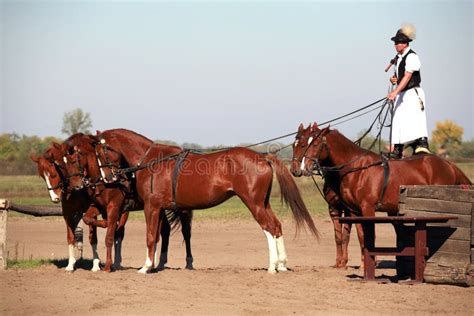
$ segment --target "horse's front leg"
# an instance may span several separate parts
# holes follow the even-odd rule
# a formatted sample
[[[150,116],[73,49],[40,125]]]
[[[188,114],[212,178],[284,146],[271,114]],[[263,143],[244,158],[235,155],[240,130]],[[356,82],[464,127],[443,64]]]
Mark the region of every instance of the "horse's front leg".
[[[111,272],[112,268],[112,247],[114,246],[115,234],[117,226],[118,217],[119,211],[119,206],[112,202],[107,205],[107,228],[105,240],[106,250],[106,259],[104,269],[105,272]]]
[[[335,219],[343,214],[342,213],[342,212],[330,206],[329,208],[329,212],[334,228],[334,233],[336,248],[336,260],[334,265],[332,266],[335,268],[339,268],[344,266],[342,264],[343,260],[343,245],[342,226],[339,220]]]
[[[147,223],[146,228],[147,257],[144,266],[137,272],[145,274],[151,271],[154,267],[155,263],[155,259],[156,245],[158,241],[159,232],[160,226],[160,207],[146,203],[145,208],[145,218]]]
[[[360,246],[361,260],[361,264],[360,268],[363,269],[364,265],[364,257],[363,253],[364,245],[364,234],[362,224],[358,223],[359,224],[355,224],[358,238]]]
[[[114,262],[113,266],[115,270],[117,270],[121,269],[122,256],[121,252],[123,239],[124,239],[125,231],[125,223],[127,222],[128,218],[129,212],[125,212],[121,214],[115,234],[114,243]]]
[[[97,222],[97,216],[100,214],[97,208],[91,205],[85,214],[84,213],[83,219],[84,223],[89,226],[89,241],[92,249],[93,259],[93,266],[91,271],[95,272],[100,271],[100,259],[97,250],[97,246],[98,242],[97,237],[97,225],[94,225],[95,222]]]
[[[75,219],[74,214],[72,214],[66,210],[63,209],[64,218],[65,220],[67,233],[68,253],[69,257],[68,260],[68,264],[66,268],[65,267],[65,271],[69,272],[73,272],[76,261],[77,261],[75,255],[75,240],[74,233],[76,226],[77,228],[78,221]]]

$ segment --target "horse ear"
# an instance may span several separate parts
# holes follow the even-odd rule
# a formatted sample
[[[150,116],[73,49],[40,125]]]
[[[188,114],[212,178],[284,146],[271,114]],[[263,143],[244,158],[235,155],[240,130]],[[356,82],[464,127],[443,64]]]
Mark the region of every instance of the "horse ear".
[[[36,156],[33,152],[30,156],[30,158],[33,162],[38,163],[40,158],[41,157]]]
[[[314,122],[312,128],[312,130],[318,130],[319,129],[317,124],[318,123]]]
[[[96,131],[96,137],[99,138],[100,138],[101,134],[102,134],[101,131],[97,130]]]
[[[298,131],[302,131],[304,128],[303,124],[301,122],[298,129]]]

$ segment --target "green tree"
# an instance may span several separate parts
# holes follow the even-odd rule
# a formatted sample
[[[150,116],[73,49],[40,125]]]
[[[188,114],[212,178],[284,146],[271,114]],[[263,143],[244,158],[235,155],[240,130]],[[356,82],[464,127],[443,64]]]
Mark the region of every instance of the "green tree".
[[[62,133],[68,135],[72,135],[81,132],[86,134],[90,134],[90,130],[89,130],[92,126],[92,121],[89,113],[85,113],[82,109],[78,108],[72,111],[65,113],[63,117],[63,122]]]

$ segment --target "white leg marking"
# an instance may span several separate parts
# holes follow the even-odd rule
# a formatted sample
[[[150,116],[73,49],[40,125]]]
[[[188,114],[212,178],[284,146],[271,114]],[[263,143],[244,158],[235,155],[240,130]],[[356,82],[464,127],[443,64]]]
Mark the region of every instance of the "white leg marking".
[[[44,176],[47,186],[48,190],[50,195],[51,201],[56,202],[58,202],[60,199],[58,195],[51,189],[52,187],[49,177],[49,173],[45,172],[44,171]]]
[[[71,245],[68,245],[69,253],[69,258],[68,265],[65,270],[69,272],[75,271],[74,270],[74,266],[76,261],[75,254],[75,248],[73,244],[69,244]]]
[[[301,162],[301,166],[300,167],[301,171],[305,171],[305,157],[303,157]]]
[[[287,260],[287,256],[284,243],[283,236],[279,236],[281,237],[276,238],[276,242],[278,254],[278,261],[277,270],[280,271],[288,271],[287,267],[286,266]]]
[[[118,270],[119,269],[121,268],[122,254],[121,256],[122,239],[120,238],[116,239],[115,238],[114,245],[114,269]]]
[[[153,267],[153,262],[149,256],[148,258],[148,250],[147,248],[146,255],[146,260],[144,266],[137,272],[140,273],[145,274],[149,272]],[[155,257],[156,255],[156,242],[155,244]]]
[[[93,256],[93,266],[91,270],[93,272],[101,271],[100,270],[100,261],[99,256],[97,250],[97,244],[93,244],[92,246],[91,244]]]
[[[264,233],[267,238],[269,250],[269,265],[268,272],[271,273],[276,273],[276,267],[278,260],[277,246],[276,241],[274,236],[273,236],[268,232],[264,230]]]

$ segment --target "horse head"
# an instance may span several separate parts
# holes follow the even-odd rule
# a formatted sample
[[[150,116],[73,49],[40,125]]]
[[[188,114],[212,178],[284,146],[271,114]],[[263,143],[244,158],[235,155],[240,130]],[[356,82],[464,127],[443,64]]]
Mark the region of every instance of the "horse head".
[[[329,127],[320,129],[315,122],[312,126],[311,124],[306,128],[304,128],[303,124],[300,124],[293,146],[293,155],[291,167],[291,171],[294,176],[298,177],[303,175],[307,176],[311,175],[313,171],[319,164],[319,162],[324,160],[328,157],[328,153],[325,135],[329,134]]]
[[[43,155],[39,156],[31,155],[30,158],[37,164],[37,168],[39,176],[43,178],[46,183],[49,194],[52,202],[56,203],[60,202],[65,185],[66,178],[65,177],[65,165],[62,160],[61,145],[53,142],[52,147],[48,148]]]
[[[95,148],[96,155],[98,164],[102,178],[105,183],[112,183],[118,181],[120,176],[120,173],[122,157],[121,153],[112,147],[109,143],[110,138],[107,137],[98,130],[95,138],[97,141]]]

